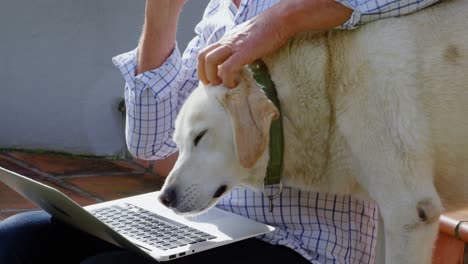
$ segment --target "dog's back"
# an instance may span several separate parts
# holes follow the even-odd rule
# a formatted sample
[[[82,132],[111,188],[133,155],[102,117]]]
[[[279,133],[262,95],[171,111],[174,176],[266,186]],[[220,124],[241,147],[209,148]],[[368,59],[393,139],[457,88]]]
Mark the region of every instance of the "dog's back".
[[[368,30],[382,32],[375,37],[383,45],[373,44],[373,52],[367,53],[375,55],[374,60],[381,60],[380,67],[373,71],[379,71],[379,81],[385,80],[385,76],[396,79],[389,81],[388,91],[379,95],[395,99],[400,117],[393,117],[400,120],[399,124],[406,124],[409,129],[401,132],[408,134],[405,143],[425,142],[428,146],[428,154],[432,156],[435,185],[446,209],[454,208],[468,205],[468,135],[468,1],[462,0],[447,0],[402,19],[396,19],[370,25]],[[428,137],[421,142],[417,137]],[[388,35],[385,39],[383,34]]]
[[[421,49],[420,60],[420,73],[417,78],[419,82],[418,86],[420,94],[418,99],[421,103],[429,120],[433,150],[435,185],[447,209],[468,205],[468,70],[468,1],[462,0],[444,1],[434,8],[429,9],[424,16],[414,18],[420,23],[427,21],[432,21],[419,27],[423,30],[415,33],[417,37],[418,45]]]
[[[368,24],[354,31],[337,31],[321,34],[300,34],[276,54],[265,58],[277,87],[285,119],[286,142],[285,165],[286,174],[295,175],[298,185],[309,185],[324,181],[338,191],[348,191],[354,183],[343,176],[350,173],[349,157],[370,149],[366,148],[350,150],[346,145],[361,140],[364,147],[372,139],[365,136],[362,130],[382,130],[376,141],[391,139],[392,148],[396,146],[401,155],[415,155],[421,158],[428,168],[420,177],[434,177],[437,189],[446,207],[455,207],[468,202],[468,152],[468,14],[468,1],[462,0],[445,1],[403,18],[386,19]],[[383,123],[385,127],[378,127],[377,122]],[[381,155],[384,160],[389,158]]]

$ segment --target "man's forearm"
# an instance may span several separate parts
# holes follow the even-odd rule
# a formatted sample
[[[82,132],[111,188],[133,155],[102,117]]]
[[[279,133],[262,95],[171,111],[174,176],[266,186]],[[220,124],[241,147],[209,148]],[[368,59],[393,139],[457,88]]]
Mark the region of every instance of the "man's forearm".
[[[272,15],[272,17],[278,17],[279,20],[288,25],[295,25],[289,29],[291,29],[291,36],[299,32],[332,29],[342,24],[348,20],[352,14],[353,10],[346,7],[334,0],[290,0],[286,1],[280,1],[277,5],[273,7],[271,11],[277,13]]]
[[[176,35],[178,19],[181,9],[186,0],[147,0],[144,26],[139,45],[137,73],[138,74],[157,68],[167,59],[174,47]]]

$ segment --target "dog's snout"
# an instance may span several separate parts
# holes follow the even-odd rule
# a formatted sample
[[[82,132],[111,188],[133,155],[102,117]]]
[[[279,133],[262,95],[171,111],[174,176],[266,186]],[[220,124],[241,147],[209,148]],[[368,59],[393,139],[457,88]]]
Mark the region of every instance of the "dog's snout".
[[[225,185],[223,185],[219,188],[218,189],[213,196],[213,198],[218,198],[222,195],[223,195],[227,188],[227,186]]]
[[[160,194],[159,199],[161,203],[167,207],[173,208],[176,207],[177,203],[176,191],[173,188],[169,188],[164,191],[164,192]]]

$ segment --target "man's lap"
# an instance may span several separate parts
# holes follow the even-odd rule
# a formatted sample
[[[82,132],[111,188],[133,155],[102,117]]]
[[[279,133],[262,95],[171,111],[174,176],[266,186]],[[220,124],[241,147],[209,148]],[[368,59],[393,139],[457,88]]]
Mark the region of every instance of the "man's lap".
[[[73,228],[53,218],[48,214],[42,211],[34,211],[13,216],[0,223],[0,263],[81,263],[85,264],[124,263],[137,263],[146,264],[155,262],[132,253]],[[259,261],[277,262],[308,263],[305,259],[291,249],[281,246],[275,246],[256,239],[251,239],[221,247],[171,261],[172,264],[196,263],[200,261],[215,260],[224,263],[253,263],[258,264]]]
[[[241,263],[246,264],[271,263],[293,263],[297,264],[306,263],[310,263],[300,255],[288,248],[283,246],[277,246],[266,243],[257,239],[246,240],[199,253],[170,261],[169,264],[209,263],[217,262],[227,264]],[[81,264],[102,264],[106,263],[118,264],[131,263],[148,264],[155,263],[155,261],[147,260],[127,251],[115,251],[101,254],[91,258]]]
[[[11,261],[7,263],[78,263],[89,256],[94,255],[100,252],[111,250],[117,247],[97,238],[75,229],[58,221],[43,211],[35,211],[15,215],[0,222],[0,263],[5,263],[1,261]]]

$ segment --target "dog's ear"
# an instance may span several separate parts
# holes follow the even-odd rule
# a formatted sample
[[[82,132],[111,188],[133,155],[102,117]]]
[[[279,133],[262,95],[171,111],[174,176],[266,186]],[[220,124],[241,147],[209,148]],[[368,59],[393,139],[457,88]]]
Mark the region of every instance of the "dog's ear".
[[[229,114],[232,122],[237,157],[242,167],[247,168],[251,168],[257,161],[265,150],[269,143],[269,132],[272,120],[279,118],[279,111],[271,101],[265,95],[258,86],[251,73],[248,69],[243,69],[239,84],[236,88],[228,90],[222,99],[222,103]]]

